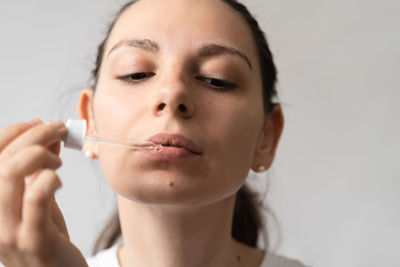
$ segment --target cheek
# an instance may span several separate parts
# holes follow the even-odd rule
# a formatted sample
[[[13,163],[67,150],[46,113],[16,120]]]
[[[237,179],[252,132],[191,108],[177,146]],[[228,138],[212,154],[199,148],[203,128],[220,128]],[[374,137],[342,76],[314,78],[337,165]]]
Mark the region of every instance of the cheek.
[[[263,120],[263,108],[255,108],[256,105],[249,105],[246,103],[242,103],[235,106],[233,105],[226,108],[224,112],[219,114],[215,114],[215,118],[210,126],[210,135],[214,141],[212,148],[214,157],[209,160],[210,170],[213,170],[213,176],[218,178],[221,182],[220,187],[227,187],[227,184],[231,184],[230,193],[236,192],[243,184],[247,176],[252,163]]]
[[[94,106],[95,124],[96,122],[96,130],[101,133],[117,137],[126,137],[133,138],[136,136],[129,136],[133,130],[143,128],[138,126],[138,120],[141,116],[141,111],[143,114],[143,110],[139,107],[140,101],[136,100],[141,97],[131,94],[130,95],[119,93],[114,93],[109,90],[99,90],[98,94],[95,99]]]
[[[149,120],[145,120],[146,111],[135,101],[136,97],[132,95],[126,95],[121,98],[121,94],[112,94],[105,90],[99,90],[98,94],[94,103],[94,111],[96,127],[97,132],[103,135],[120,138],[128,138],[138,142],[142,142],[149,137],[149,133],[145,132],[150,128]],[[100,164],[105,177],[110,186],[119,194],[124,195],[131,190],[143,188],[140,184],[140,179],[135,178],[143,172],[140,157],[137,152],[130,151],[129,149],[99,145],[97,148]],[[138,195],[136,193],[130,195]]]
[[[261,104],[259,105],[257,101],[238,101],[235,103],[226,103],[223,108],[219,108],[219,110],[214,110],[214,115],[209,117],[216,118],[212,121],[213,125],[209,127],[211,130],[220,141],[219,144],[224,146],[220,148],[223,151],[227,151],[225,156],[233,159],[245,158],[250,162],[255,150],[257,141],[261,130],[264,118],[264,112]]]
[[[113,189],[117,193],[128,198],[134,199],[140,197],[140,190],[141,192],[146,185],[141,184],[143,180],[137,177],[141,175],[140,166],[134,159],[136,152],[130,152],[124,149],[118,149],[108,148],[104,146],[102,147],[99,154],[99,159],[102,171],[108,183]]]

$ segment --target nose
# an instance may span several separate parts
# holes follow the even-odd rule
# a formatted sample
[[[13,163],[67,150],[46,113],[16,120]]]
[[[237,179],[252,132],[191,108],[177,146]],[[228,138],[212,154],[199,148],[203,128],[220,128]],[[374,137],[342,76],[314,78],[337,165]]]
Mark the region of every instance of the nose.
[[[154,105],[153,110],[154,115],[158,117],[168,113],[172,114],[181,118],[188,119],[192,117],[196,113],[196,108],[193,97],[188,87],[183,80],[178,78],[175,78],[168,81],[161,82],[158,92],[157,91],[156,101]]]

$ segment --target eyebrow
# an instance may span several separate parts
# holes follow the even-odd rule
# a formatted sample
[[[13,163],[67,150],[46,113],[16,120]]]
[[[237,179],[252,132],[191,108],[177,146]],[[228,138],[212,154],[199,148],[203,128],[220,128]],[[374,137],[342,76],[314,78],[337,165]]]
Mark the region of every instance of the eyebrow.
[[[251,62],[247,56],[242,52],[235,48],[217,44],[211,43],[206,44],[202,45],[197,54],[198,57],[211,57],[221,55],[233,55],[237,56],[246,62],[246,63],[252,71],[252,66]],[[160,47],[158,43],[149,39],[130,39],[128,40],[123,40],[114,45],[109,52],[108,56],[117,49],[125,46],[137,48],[151,53],[159,53]]]
[[[239,57],[245,61],[246,61],[247,65],[252,69],[252,65],[249,59],[244,53],[240,51],[235,48],[223,46],[224,45],[212,44],[205,44],[199,49],[198,54],[199,57],[209,57],[221,55],[234,55]]]
[[[114,45],[110,51],[109,50],[108,56],[115,50],[117,49],[125,46],[137,48],[145,51],[153,53],[157,53],[159,50],[159,45],[155,42],[151,40],[147,39],[132,39],[128,40],[123,40]]]

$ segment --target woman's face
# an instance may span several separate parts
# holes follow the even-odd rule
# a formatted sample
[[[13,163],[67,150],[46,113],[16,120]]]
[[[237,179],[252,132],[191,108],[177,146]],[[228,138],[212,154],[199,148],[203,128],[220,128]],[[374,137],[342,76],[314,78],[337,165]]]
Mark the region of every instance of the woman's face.
[[[89,126],[101,134],[144,141],[158,134],[157,142],[186,147],[166,147],[163,151],[146,153],[104,146],[96,147],[103,171],[112,188],[123,197],[142,202],[190,205],[211,203],[233,195],[243,184],[255,158],[256,147],[261,136],[265,117],[263,108],[261,78],[255,45],[249,28],[243,18],[226,4],[219,0],[142,0],[127,9],[118,19],[106,45],[97,87],[91,102],[93,113],[89,120]],[[170,135],[181,135],[192,142],[193,147],[188,147],[184,139]]]

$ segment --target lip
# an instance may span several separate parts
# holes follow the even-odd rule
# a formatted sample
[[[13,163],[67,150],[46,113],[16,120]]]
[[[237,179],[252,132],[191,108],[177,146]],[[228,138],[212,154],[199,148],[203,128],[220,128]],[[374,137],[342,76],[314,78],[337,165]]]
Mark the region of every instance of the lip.
[[[163,146],[161,151],[142,151],[142,153],[148,156],[153,159],[158,160],[164,161],[185,159],[189,157],[197,156],[202,154],[202,151],[200,149],[193,141],[181,134],[174,134],[160,133],[151,137],[146,140],[155,144],[159,144]]]

